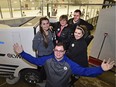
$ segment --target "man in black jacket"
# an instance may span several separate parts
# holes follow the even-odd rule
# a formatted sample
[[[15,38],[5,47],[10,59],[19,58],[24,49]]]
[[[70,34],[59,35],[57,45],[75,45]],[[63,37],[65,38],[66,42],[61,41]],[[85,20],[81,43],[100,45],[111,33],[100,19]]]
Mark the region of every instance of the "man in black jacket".
[[[74,11],[74,17],[68,20],[68,23],[70,27],[72,30],[73,32],[78,24],[78,26],[82,25],[86,26],[88,33],[89,35],[90,33],[90,31],[93,30],[93,25],[84,20],[80,18],[81,16],[81,11],[77,9],[77,10]]]

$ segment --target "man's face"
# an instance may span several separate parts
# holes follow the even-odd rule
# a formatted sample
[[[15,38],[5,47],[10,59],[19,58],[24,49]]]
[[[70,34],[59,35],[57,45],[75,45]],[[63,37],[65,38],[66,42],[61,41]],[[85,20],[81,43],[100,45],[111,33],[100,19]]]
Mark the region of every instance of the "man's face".
[[[74,21],[78,21],[80,18],[80,13],[78,12],[74,12]]]
[[[54,54],[57,60],[58,58],[59,60],[62,59],[65,53],[65,51],[63,47],[64,46],[56,46],[54,49]]]

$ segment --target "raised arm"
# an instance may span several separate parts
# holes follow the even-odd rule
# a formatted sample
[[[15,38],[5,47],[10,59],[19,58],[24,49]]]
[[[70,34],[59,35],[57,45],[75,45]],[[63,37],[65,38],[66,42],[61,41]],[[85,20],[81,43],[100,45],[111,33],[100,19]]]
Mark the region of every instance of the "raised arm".
[[[20,45],[17,43],[15,45],[14,43],[13,49],[14,47],[14,52],[15,50],[16,54],[21,55],[21,57],[33,64],[40,66],[38,65],[44,65],[47,59],[51,58],[51,56],[46,56],[38,58],[34,57],[31,55],[25,52],[24,51],[22,46],[18,46]]]
[[[114,61],[110,61],[110,57],[107,62],[106,60],[105,62],[105,58],[103,61],[101,65],[101,66],[104,71],[108,71],[108,70],[112,69],[115,63]]]
[[[20,47],[18,43],[17,43],[13,45],[14,50],[16,54],[19,54],[23,52],[23,49],[22,44]]]
[[[101,74],[105,71],[107,71],[113,68],[114,64],[114,61],[110,61],[110,59],[107,61],[104,60],[101,65],[102,66],[96,67],[90,67],[84,68],[75,63],[71,61],[69,61],[70,67],[71,65],[72,73],[77,75],[84,76],[95,77]]]

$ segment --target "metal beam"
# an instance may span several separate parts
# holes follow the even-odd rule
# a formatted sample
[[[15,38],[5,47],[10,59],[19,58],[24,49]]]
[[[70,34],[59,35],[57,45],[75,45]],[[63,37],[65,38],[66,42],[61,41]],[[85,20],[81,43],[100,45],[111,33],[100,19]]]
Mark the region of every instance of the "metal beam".
[[[53,4],[60,5],[82,5],[80,6],[85,5],[100,5],[107,6],[112,5],[110,6],[115,6],[115,3],[109,4],[81,4],[69,3],[47,3],[51,5]]]

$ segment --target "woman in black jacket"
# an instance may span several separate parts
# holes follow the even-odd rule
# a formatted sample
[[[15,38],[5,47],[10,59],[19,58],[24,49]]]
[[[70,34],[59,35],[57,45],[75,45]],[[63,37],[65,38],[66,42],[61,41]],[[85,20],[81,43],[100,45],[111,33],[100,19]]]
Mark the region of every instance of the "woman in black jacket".
[[[74,38],[71,40],[70,45],[66,53],[67,56],[76,63],[83,67],[88,67],[88,63],[87,50],[87,44],[84,38],[85,32],[83,28],[85,28],[81,26],[77,26],[74,32]],[[77,81],[80,76],[78,76],[72,75],[71,78],[71,80],[69,84],[70,84],[70,87],[73,87],[75,82]]]
[[[88,63],[87,50],[87,44],[84,38],[83,39],[85,32],[84,30],[81,25],[81,27],[79,26],[77,26],[74,33],[74,38],[72,39],[69,47],[66,54],[67,54],[68,57],[75,62],[84,67],[88,67]]]

